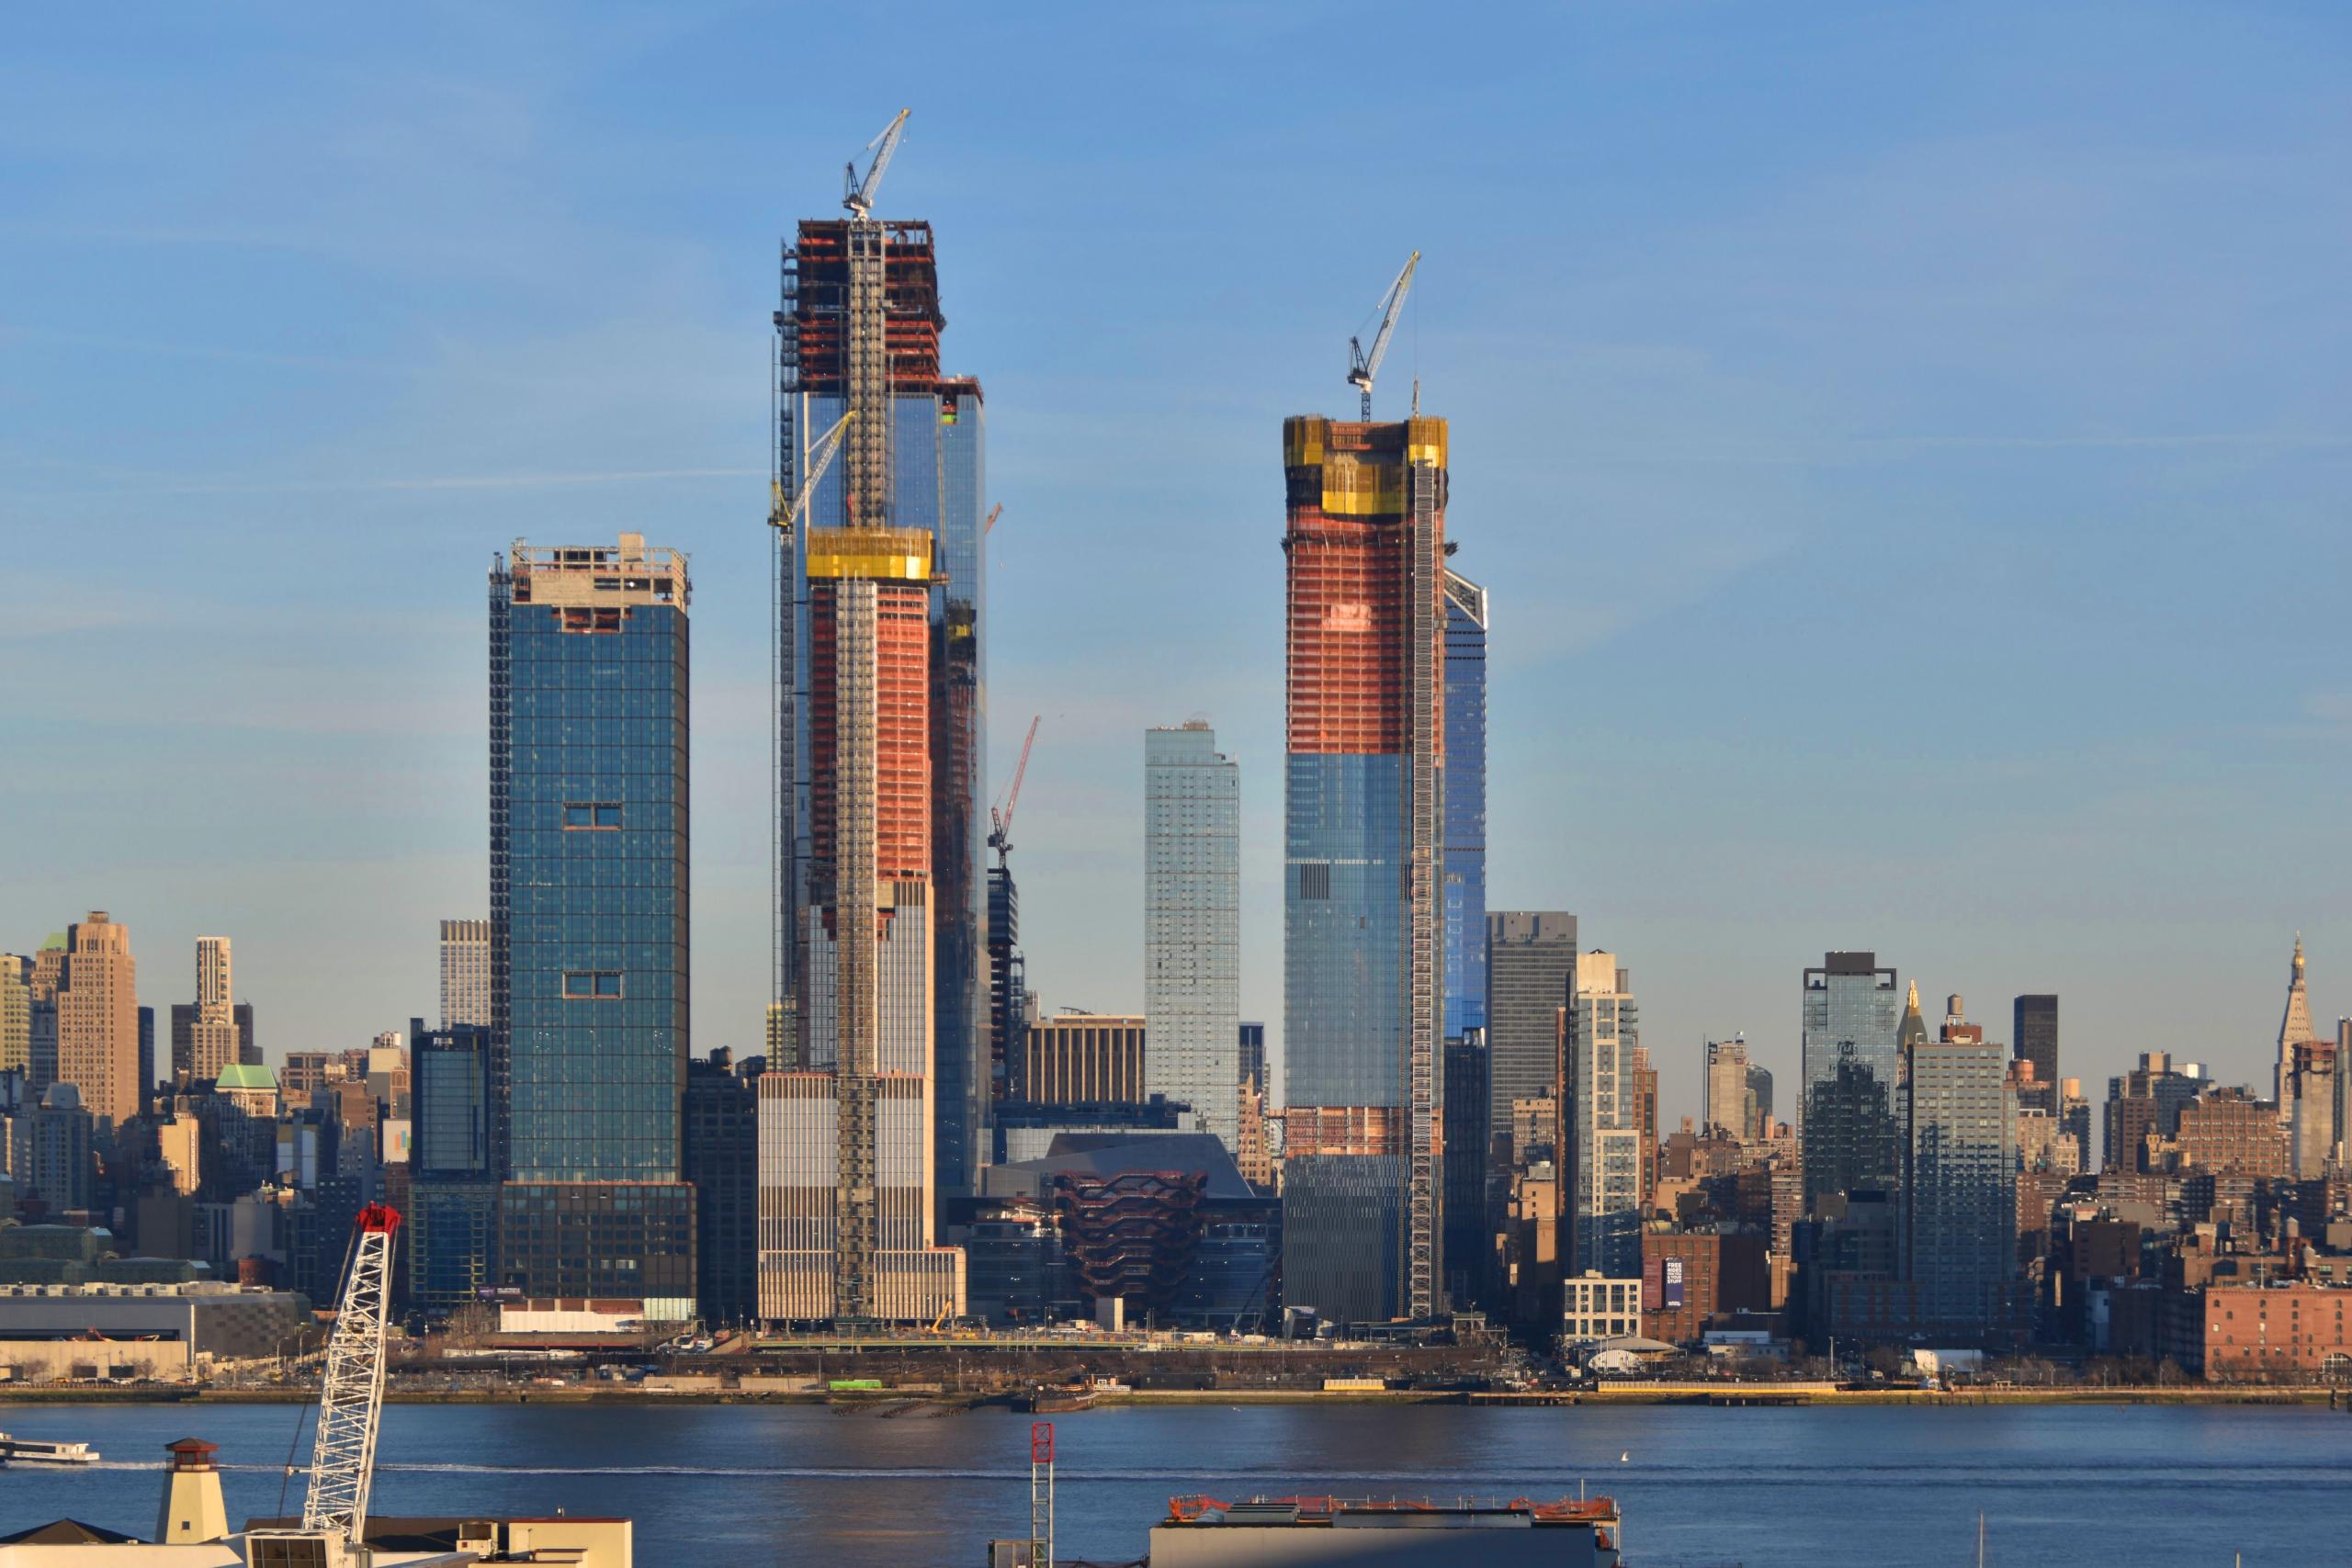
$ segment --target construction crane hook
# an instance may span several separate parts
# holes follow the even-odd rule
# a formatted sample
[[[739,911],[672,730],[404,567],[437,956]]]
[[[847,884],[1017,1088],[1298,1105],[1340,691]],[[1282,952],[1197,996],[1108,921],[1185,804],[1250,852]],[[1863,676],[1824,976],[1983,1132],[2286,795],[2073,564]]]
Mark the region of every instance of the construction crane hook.
[[[1348,384],[1356,387],[1362,394],[1362,419],[1368,423],[1372,418],[1372,395],[1375,377],[1386,352],[1409,290],[1421,253],[1414,251],[1380,302],[1381,321],[1369,352],[1363,349],[1359,337],[1351,336]]]
[[[873,154],[866,172],[861,180],[854,158],[846,165],[843,205],[856,221],[870,221],[878,185],[899,143],[910,109],[902,108],[884,130],[865,145],[865,151]]]

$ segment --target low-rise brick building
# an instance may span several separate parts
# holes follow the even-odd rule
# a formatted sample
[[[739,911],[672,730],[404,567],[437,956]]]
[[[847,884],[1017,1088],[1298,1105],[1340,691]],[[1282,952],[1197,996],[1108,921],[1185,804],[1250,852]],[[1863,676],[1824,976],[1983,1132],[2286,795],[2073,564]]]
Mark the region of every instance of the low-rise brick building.
[[[1771,1291],[1766,1236],[1758,1232],[1702,1230],[1681,1232],[1653,1229],[1643,1236],[1643,1331],[1651,1337],[1676,1344],[1696,1344],[1714,1316],[1743,1311],[1761,1313],[1771,1311]]]
[[[2299,1283],[2261,1286],[2209,1286],[2203,1292],[2203,1329],[2199,1370],[2209,1381],[2239,1378],[2314,1379],[2352,1376],[2352,1289]]]

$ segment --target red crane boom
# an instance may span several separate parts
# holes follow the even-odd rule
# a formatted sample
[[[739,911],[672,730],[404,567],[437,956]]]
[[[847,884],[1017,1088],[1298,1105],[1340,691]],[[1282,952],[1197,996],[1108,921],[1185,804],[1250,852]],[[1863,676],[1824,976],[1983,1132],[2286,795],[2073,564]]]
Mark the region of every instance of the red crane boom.
[[[1012,846],[1008,836],[1021,790],[1035,738],[1042,717],[1035,716],[1025,737],[1019,762],[1005,795],[1001,807],[992,805],[990,808],[992,829],[988,840],[989,846],[997,852],[1000,868],[1005,863],[1006,854]]]

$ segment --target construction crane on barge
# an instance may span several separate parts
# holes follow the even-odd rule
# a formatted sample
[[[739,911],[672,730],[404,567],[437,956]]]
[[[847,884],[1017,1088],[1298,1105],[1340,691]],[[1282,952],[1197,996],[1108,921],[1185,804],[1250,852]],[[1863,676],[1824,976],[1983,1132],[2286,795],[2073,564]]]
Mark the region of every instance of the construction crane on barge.
[[[1361,390],[1361,420],[1370,423],[1373,417],[1373,389],[1377,371],[1384,359],[1409,290],[1421,253],[1414,251],[1379,304],[1381,320],[1370,351],[1363,350],[1359,337],[1351,336],[1348,383]]]

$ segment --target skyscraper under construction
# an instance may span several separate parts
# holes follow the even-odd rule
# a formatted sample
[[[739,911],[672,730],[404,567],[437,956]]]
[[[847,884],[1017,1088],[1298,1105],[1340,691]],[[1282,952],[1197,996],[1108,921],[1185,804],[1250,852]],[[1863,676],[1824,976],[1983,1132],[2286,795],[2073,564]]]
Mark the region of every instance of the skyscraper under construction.
[[[778,341],[775,989],[759,1115],[759,1311],[767,1319],[926,1318],[963,1305],[962,1253],[934,1245],[938,1197],[974,1186],[985,1135],[984,837],[977,829],[984,776],[985,669],[980,657],[983,424],[978,383],[941,375],[939,285],[929,224],[872,218],[869,198],[900,123],[896,121],[846,220],[805,220],[784,251]]]
[[[1287,694],[1284,1004],[1286,1075],[1283,1292],[1287,1304],[1315,1307],[1326,1319],[1360,1322],[1434,1314],[1443,1303],[1439,1156],[1444,672],[1447,423],[1434,418],[1386,423],[1297,417],[1286,421]]]

